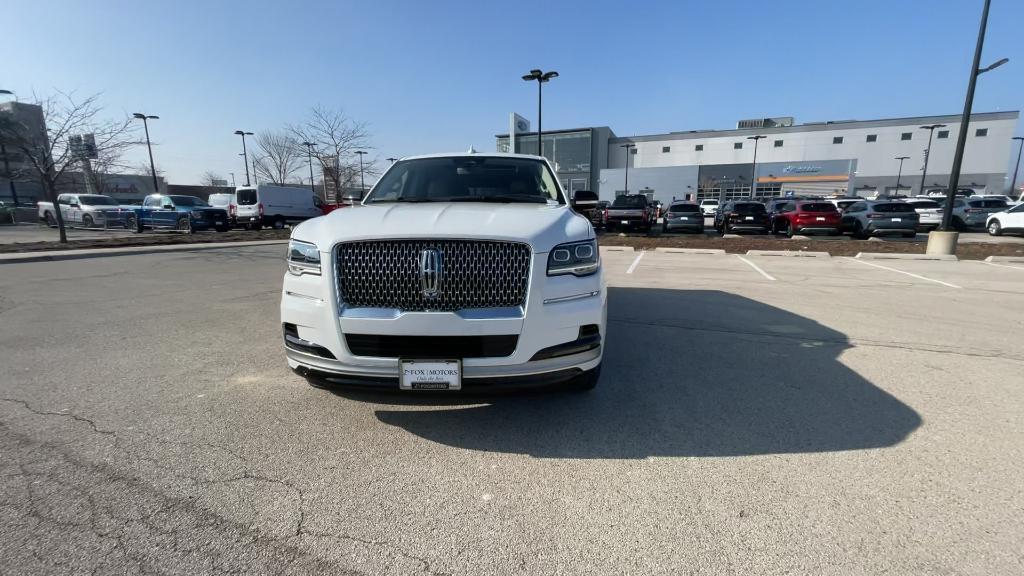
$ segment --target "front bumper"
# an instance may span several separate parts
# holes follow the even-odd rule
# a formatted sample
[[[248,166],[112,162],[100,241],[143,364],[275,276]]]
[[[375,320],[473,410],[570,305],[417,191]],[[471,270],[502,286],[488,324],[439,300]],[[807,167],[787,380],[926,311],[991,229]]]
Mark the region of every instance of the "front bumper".
[[[294,325],[299,340],[325,349],[328,353],[285,347],[290,368],[317,378],[326,378],[343,383],[398,389],[399,357],[355,356],[346,343],[345,334],[393,336],[464,336],[519,335],[514,351],[509,356],[463,358],[463,386],[531,386],[567,379],[598,366],[602,359],[606,320],[606,290],[601,272],[581,278],[570,275],[547,277],[547,252],[532,254],[531,275],[525,306],[512,309],[493,309],[456,312],[400,312],[377,309],[344,309],[335,296],[336,273],[331,252],[321,252],[322,276],[285,274],[281,302],[281,322]],[[599,327],[600,340],[597,347],[582,351],[569,349],[567,355],[534,359],[542,350],[579,340],[581,326],[595,325]]]

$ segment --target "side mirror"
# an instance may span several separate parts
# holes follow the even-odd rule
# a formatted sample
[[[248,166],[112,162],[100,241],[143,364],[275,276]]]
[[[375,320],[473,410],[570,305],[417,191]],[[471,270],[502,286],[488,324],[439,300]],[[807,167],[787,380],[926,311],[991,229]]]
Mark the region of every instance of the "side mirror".
[[[599,199],[597,193],[587,190],[578,190],[573,193],[570,203],[571,207],[577,211],[584,210],[588,210],[596,208]]]
[[[163,207],[163,209],[174,209],[174,206],[171,204],[164,204]]]
[[[70,205],[68,206],[77,208],[80,207],[80,204],[76,202],[73,202],[68,204]]]

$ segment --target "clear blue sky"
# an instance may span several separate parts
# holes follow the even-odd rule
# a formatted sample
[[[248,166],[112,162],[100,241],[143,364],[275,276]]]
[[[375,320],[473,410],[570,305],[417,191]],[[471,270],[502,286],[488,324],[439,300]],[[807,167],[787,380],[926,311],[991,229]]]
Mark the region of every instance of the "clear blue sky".
[[[545,87],[545,128],[609,125],[618,135],[733,127],[737,118],[794,115],[798,122],[960,113],[982,0],[751,0],[571,2],[325,1],[168,2],[47,0],[15,3],[4,10],[4,53],[0,87],[16,91],[23,99],[61,89],[85,94],[100,92],[109,113],[141,111],[162,116],[152,127],[157,162],[173,183],[193,183],[207,170],[242,173],[236,129],[259,131],[299,121],[313,104],[338,107],[370,125],[378,158],[464,149],[494,150],[494,134],[506,129],[508,111],[517,111],[536,122],[536,85],[518,78],[532,67],[558,70],[562,75]],[[1012,62],[980,79],[975,111],[1021,109],[1024,96],[1024,56],[1021,38],[1024,1],[993,0],[983,64],[1008,56]]]

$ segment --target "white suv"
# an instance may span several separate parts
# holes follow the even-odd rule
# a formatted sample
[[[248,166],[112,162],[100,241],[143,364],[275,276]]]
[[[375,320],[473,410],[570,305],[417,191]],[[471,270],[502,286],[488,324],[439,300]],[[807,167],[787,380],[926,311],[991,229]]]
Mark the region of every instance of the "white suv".
[[[539,386],[561,384],[587,389],[596,385],[599,377],[606,323],[606,293],[595,235],[589,220],[571,210],[547,160],[521,154],[470,154],[411,157],[392,164],[360,205],[299,224],[292,232],[281,302],[281,320],[289,367],[312,380],[407,390],[459,390],[465,387]]]
[[[701,211],[704,216],[713,216],[717,213],[719,206],[719,200],[715,199],[701,199],[699,205]]]

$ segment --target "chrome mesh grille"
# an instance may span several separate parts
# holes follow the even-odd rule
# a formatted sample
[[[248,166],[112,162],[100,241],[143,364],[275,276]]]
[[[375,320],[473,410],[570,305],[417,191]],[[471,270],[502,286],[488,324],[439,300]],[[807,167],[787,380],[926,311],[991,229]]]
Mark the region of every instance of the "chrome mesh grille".
[[[530,247],[525,244],[513,242],[466,240],[378,240],[342,243],[337,246],[336,257],[339,296],[343,303],[352,307],[392,308],[407,311],[452,311],[475,308],[514,307],[525,304],[530,268]],[[421,252],[430,249],[437,250],[441,257],[441,275],[439,289],[435,297],[425,297],[421,281]]]

